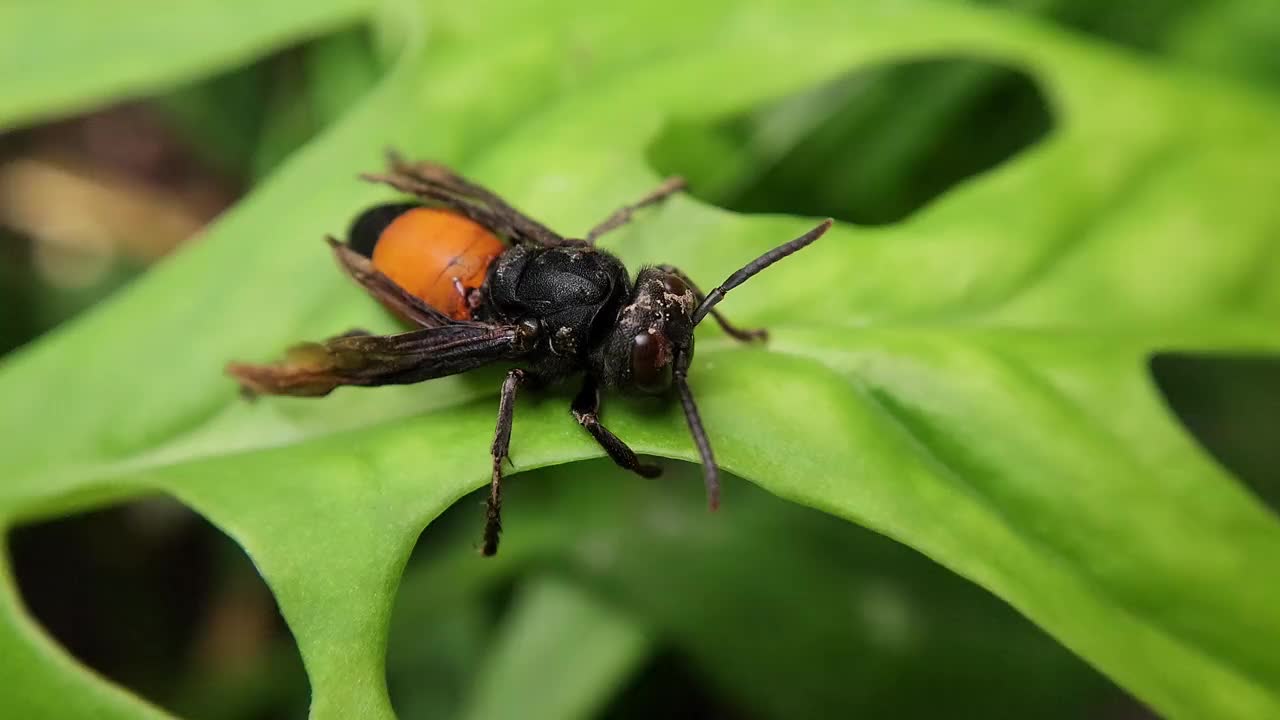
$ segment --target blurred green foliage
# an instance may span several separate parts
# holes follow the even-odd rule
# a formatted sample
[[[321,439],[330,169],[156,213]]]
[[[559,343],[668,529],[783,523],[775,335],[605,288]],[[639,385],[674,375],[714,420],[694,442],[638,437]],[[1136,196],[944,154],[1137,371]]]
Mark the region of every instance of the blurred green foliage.
[[[0,122],[25,123],[132,93],[148,93],[208,163],[252,186],[248,199],[200,245],[182,254],[101,312],[0,365],[0,426],[10,441],[0,513],[6,527],[160,489],[197,508],[246,548],[276,594],[307,661],[319,717],[504,717],[651,716],[680,705],[679,689],[696,684],[706,714],[753,717],[1026,715],[1072,717],[1128,712],[1121,693],[994,597],[911,550],[838,519],[853,520],[902,541],[999,595],[1162,714],[1177,717],[1267,717],[1280,711],[1275,520],[1179,434],[1145,372],[1155,350],[1276,350],[1274,170],[1279,11],[1254,2],[865,2],[783,8],[766,2],[612,10],[573,3],[375,9],[366,28],[333,31],[369,10],[364,2],[145,4],[107,18],[86,3],[0,8],[0,68],[41,67],[5,85]],[[732,349],[708,332],[695,379],[726,466],[772,492],[831,513],[831,518],[733,482],[719,517],[703,513],[693,473],[676,464],[660,483],[640,483],[595,460],[515,476],[503,555],[483,563],[470,551],[480,512],[470,498],[429,526],[399,579],[419,529],[482,480],[495,384],[490,377],[244,408],[216,372],[231,356],[267,357],[289,342],[357,326],[392,327],[337,276],[315,242],[380,193],[346,180],[392,143],[459,165],[558,228],[574,232],[669,171],[688,175],[696,198],[733,211],[831,215],[884,230],[841,228],[791,268],[778,267],[725,305],[741,318],[775,327],[775,355]],[[155,717],[163,713],[67,663],[21,612],[11,585],[0,605],[0,670],[21,688],[4,702],[23,717]],[[677,260],[707,282],[806,225],[798,219],[745,219],[679,200],[612,242],[627,261]],[[521,408],[512,459],[523,469],[595,456],[555,396]],[[65,295],[35,286],[19,257],[2,276],[10,346],[53,323]],[[691,457],[676,414],[615,402],[606,419],[639,448],[668,457]],[[200,717],[254,716],[296,704],[263,686],[234,695],[217,686],[187,688],[171,708]],[[1210,418],[1254,400],[1248,418],[1275,418],[1258,381],[1204,384],[1201,373],[1174,380]],[[1204,424],[1241,476],[1268,442],[1217,418]],[[691,677],[662,675],[673,652]],[[173,29],[202,27],[198,44]]]

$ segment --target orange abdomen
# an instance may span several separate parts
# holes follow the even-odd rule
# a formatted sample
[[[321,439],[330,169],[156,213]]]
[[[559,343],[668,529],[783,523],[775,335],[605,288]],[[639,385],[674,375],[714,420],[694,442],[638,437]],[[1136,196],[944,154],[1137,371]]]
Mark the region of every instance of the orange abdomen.
[[[454,319],[469,320],[472,314],[463,293],[478,288],[484,283],[489,264],[508,248],[496,235],[474,221],[452,212],[435,208],[413,207],[396,216],[379,234],[371,254],[372,265],[405,290]]]

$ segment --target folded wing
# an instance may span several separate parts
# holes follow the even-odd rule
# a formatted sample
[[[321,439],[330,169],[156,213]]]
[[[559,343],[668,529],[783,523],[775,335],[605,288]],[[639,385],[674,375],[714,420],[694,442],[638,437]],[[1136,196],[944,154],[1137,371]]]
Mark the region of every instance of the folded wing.
[[[340,386],[373,386],[414,383],[464,372],[498,361],[516,359],[530,350],[532,343],[527,331],[518,325],[487,325],[476,323],[460,323],[438,327],[432,327],[394,335],[349,334],[319,343],[304,343],[289,349],[282,361],[271,364],[230,363],[226,370],[248,393],[302,396],[323,396]]]
[[[496,194],[461,177],[442,165],[426,162],[410,163],[394,153],[388,153],[388,172],[362,174],[363,179],[388,185],[398,190],[414,195],[428,204],[448,208],[478,223],[498,235],[514,242],[552,247],[570,244],[583,244],[582,240],[568,240],[512,207]]]

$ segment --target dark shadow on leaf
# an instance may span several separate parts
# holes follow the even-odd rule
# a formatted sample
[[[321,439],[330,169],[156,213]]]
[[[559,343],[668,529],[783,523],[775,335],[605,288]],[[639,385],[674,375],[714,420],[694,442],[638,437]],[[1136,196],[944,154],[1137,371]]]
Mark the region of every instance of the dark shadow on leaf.
[[[979,60],[953,58],[910,61],[858,70],[829,83],[708,125],[677,121],[668,125],[650,149],[650,161],[661,174],[683,174],[690,182],[690,192],[700,199],[736,212],[828,216],[859,225],[881,225],[901,221],[959,183],[1004,163],[1046,136],[1054,123],[1045,95],[1028,74]]]
[[[1204,449],[1243,482],[1276,512],[1280,512],[1280,420],[1280,355],[1214,355],[1163,353],[1150,359],[1150,372],[1174,413]]]
[[[299,654],[271,593],[242,549],[200,516],[168,497],[156,497],[16,528],[8,538],[13,570],[27,610],[58,643],[85,665],[181,717],[201,719],[304,717],[309,701],[308,683]]]

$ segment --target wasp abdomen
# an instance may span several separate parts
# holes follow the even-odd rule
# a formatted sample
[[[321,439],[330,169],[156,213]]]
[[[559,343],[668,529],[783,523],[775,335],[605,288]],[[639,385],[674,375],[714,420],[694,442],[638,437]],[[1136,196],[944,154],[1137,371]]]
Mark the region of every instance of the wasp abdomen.
[[[405,290],[454,319],[470,321],[473,312],[466,296],[484,283],[489,265],[508,248],[495,234],[479,224],[452,211],[413,204],[389,204],[374,207],[363,213],[352,225],[348,242],[352,249],[371,259],[373,266]]]

